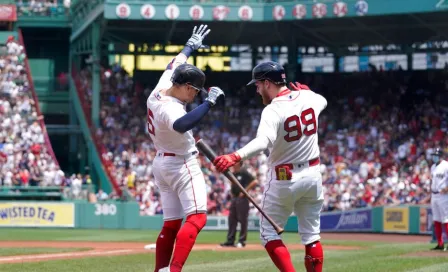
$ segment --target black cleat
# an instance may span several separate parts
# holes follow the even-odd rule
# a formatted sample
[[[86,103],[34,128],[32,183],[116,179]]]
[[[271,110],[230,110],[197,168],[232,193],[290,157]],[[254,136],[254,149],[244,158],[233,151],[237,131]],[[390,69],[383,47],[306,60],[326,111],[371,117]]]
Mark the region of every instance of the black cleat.
[[[438,250],[445,251],[448,249],[442,245],[441,247],[441,245],[437,245],[437,246],[431,249],[432,250]]]
[[[221,243],[220,246],[225,247],[235,247],[235,244],[230,242],[224,242],[226,243]]]

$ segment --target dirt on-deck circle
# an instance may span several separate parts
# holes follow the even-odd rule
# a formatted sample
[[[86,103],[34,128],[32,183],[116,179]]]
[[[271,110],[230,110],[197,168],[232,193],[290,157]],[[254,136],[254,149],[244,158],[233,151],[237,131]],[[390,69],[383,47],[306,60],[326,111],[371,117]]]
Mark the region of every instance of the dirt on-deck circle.
[[[90,257],[102,256],[125,255],[143,253],[154,252],[154,249],[145,249],[145,246],[152,243],[130,242],[103,242],[55,241],[4,241],[0,243],[0,247],[5,248],[88,248],[89,250],[85,251],[28,255],[12,256],[4,256],[0,257],[0,264],[7,263],[13,263],[34,262],[50,260],[83,258]],[[362,241],[377,241],[405,243],[420,242],[429,242],[430,237],[426,236],[395,235],[379,234],[330,233],[324,233],[322,236],[322,241],[329,240]],[[194,250],[228,251],[249,250],[264,250],[260,244],[249,244],[244,248],[233,248],[223,247],[213,244],[198,244],[194,246]],[[359,247],[325,245],[324,250],[350,250],[359,249]],[[299,244],[287,244],[289,250],[302,250],[303,246]]]

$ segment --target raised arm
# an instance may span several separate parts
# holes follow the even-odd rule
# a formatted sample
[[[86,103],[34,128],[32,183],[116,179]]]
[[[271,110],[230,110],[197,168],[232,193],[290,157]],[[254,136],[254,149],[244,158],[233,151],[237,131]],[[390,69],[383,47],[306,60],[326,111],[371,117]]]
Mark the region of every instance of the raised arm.
[[[207,45],[203,45],[203,41],[208,34],[209,34],[211,30],[207,29],[208,25],[200,25],[198,29],[195,25],[193,30],[192,35],[187,42],[185,46],[181,52],[168,64],[167,69],[174,70],[175,68],[181,64],[185,63],[189,57],[192,53],[192,52],[201,48],[208,48],[208,46]]]
[[[209,34],[211,30],[207,29],[207,25],[200,25],[198,29],[195,25],[193,32],[191,37],[190,37],[182,51],[174,58],[172,60],[167,66],[165,71],[162,75],[157,85],[154,89],[155,90],[167,89],[172,85],[170,79],[174,70],[180,65],[185,63],[194,50],[201,48],[208,48],[208,46],[202,44],[205,37]]]
[[[175,121],[173,125],[174,130],[180,133],[184,133],[190,130],[196,126],[208,112],[211,108],[211,107],[215,105],[217,100],[220,96],[224,96],[224,92],[218,87],[211,87],[209,90],[208,96],[203,103],[191,111]]]

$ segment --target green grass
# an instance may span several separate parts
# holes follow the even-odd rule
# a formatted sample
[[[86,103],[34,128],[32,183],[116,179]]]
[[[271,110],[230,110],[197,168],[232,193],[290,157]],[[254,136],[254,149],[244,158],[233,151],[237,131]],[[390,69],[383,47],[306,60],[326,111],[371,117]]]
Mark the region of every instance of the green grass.
[[[448,256],[441,258],[401,257],[397,255],[410,252],[428,250],[428,244],[414,244],[389,247],[374,245],[365,250],[347,251],[325,251],[325,271],[332,272],[386,272],[403,272],[408,271],[421,272],[448,271]],[[154,257],[152,253],[126,256],[100,257],[73,260],[62,260],[37,263],[29,263],[0,265],[0,270],[10,272],[57,272],[61,271],[82,272],[119,272],[123,271],[132,272],[153,271]],[[235,251],[229,252],[197,251],[192,252],[183,272],[207,272],[236,271],[249,272],[276,271],[265,251]],[[295,251],[292,256],[297,271],[305,271],[302,264],[303,252]]]
[[[448,271],[448,251],[444,257],[414,257],[404,255],[415,252],[428,251],[432,244],[426,243],[398,244],[394,243],[355,241],[324,241],[325,259],[324,272],[427,272]],[[154,252],[149,253],[124,256],[102,257],[95,257],[71,260],[58,260],[35,263],[7,264],[0,265],[0,272],[58,272],[62,271],[79,272],[152,272],[154,268]],[[183,271],[187,272],[230,271],[254,272],[277,271],[265,251],[241,251],[237,250],[224,252],[212,251],[195,251],[191,253]],[[72,240],[77,241],[134,241],[149,242],[155,241],[157,231],[125,230],[73,230],[47,229],[43,230],[35,229],[3,229],[0,233],[0,240],[41,240],[64,241]],[[224,241],[226,232],[218,231],[207,231],[200,234],[197,243],[211,243],[216,244]],[[303,272],[303,250],[296,250],[291,253],[297,271]],[[347,251],[325,250],[325,246],[330,244],[347,245],[363,247],[360,249]],[[299,243],[299,236],[293,233],[286,233],[283,237],[286,243]],[[259,243],[257,232],[249,232],[249,243]]]
[[[14,229],[3,229],[0,232],[0,241],[92,241],[105,242],[109,241],[114,242],[152,242],[156,240],[159,233],[159,231],[149,230],[109,230],[105,229],[101,230],[69,229]],[[198,240],[199,243],[211,244],[222,243],[226,237],[226,232],[222,231],[204,231],[199,235]],[[283,236],[286,240],[295,243],[301,242],[297,233],[285,233]],[[248,237],[248,243],[259,243],[259,233],[256,231],[250,231]]]
[[[7,256],[28,255],[39,254],[56,253],[72,252],[79,251],[86,251],[90,249],[88,248],[0,248],[0,256]]]
[[[160,231],[150,230],[118,230],[104,229],[100,230],[96,229],[89,230],[83,229],[37,229],[33,228],[23,229],[14,229],[13,228],[0,230],[0,241],[81,241],[104,242],[155,242]],[[225,241],[227,232],[223,231],[202,231],[198,237],[197,242],[203,244],[218,244]],[[372,244],[361,241],[326,240],[325,243],[335,245],[364,246]],[[300,243],[300,238],[298,234],[289,232],[282,235],[284,241],[288,244],[295,244]],[[260,244],[259,231],[249,231],[247,241],[249,243]]]

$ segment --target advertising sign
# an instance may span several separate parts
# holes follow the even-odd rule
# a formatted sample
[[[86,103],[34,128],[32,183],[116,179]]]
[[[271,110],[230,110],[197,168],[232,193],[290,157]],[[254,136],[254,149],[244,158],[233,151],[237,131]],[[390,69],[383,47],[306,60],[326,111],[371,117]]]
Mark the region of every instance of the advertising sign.
[[[0,227],[74,227],[75,223],[75,209],[73,203],[43,203],[12,202],[8,203],[0,203]]]
[[[0,7],[0,21],[17,21],[17,12],[16,5],[11,5],[1,4]]]
[[[409,231],[409,211],[408,207],[384,207],[383,225],[384,231],[385,232],[401,232],[408,233]]]
[[[330,213],[323,213],[321,216],[321,230],[324,231],[372,231],[372,212],[371,208],[366,210],[357,210],[344,212]]]

